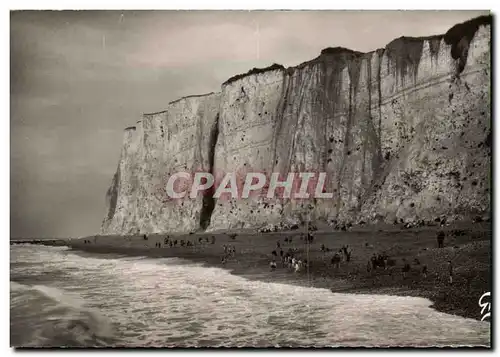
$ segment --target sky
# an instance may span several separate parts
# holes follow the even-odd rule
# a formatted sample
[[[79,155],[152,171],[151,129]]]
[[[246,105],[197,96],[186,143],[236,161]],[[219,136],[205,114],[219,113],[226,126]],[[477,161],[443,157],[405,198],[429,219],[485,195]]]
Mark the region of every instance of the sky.
[[[10,89],[11,237],[79,237],[98,233],[106,212],[105,195],[117,166],[125,127],[132,125],[145,113],[164,110],[169,102],[183,96],[218,91],[222,82],[236,74],[275,63],[292,66],[316,57],[323,48],[340,46],[364,52],[383,47],[393,39],[403,36],[424,36],[444,33],[454,24],[488,13],[483,11],[169,11],[13,11],[10,16]]]

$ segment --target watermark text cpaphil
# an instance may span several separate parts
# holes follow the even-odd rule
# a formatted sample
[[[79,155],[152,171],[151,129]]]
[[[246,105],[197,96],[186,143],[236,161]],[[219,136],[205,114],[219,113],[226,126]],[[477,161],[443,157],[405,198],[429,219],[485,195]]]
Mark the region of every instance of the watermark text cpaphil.
[[[331,199],[334,195],[332,187],[334,183],[329,181],[326,172],[307,172],[275,173],[268,174],[257,172],[213,174],[206,172],[178,172],[169,176],[159,189],[169,199],[194,199],[200,196],[208,196],[218,199],[246,199],[252,197],[257,197],[289,199],[307,199],[311,198],[322,199]],[[330,187],[330,191],[325,187]]]

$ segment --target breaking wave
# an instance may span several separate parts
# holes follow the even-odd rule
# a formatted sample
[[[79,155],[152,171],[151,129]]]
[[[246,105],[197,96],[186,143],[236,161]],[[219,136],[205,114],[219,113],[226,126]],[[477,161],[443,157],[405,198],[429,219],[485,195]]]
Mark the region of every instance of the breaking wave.
[[[424,298],[331,293],[329,290],[248,280],[218,268],[209,268],[180,259],[112,256],[106,258],[89,254],[82,255],[70,250],[38,246],[34,247],[16,247],[11,249],[11,341],[13,345],[32,346],[156,346],[233,346],[258,347],[281,346],[414,346],[490,345],[490,324],[438,312],[430,308],[431,302]],[[39,285],[40,278],[30,282],[30,277],[43,275],[55,277]]]

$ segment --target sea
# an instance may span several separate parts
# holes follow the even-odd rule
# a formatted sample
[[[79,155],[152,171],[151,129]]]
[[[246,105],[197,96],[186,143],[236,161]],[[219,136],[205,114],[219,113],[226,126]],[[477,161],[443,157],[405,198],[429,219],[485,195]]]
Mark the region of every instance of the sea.
[[[490,346],[490,323],[442,313],[430,308],[431,302],[423,298],[393,296],[332,293],[330,290],[249,280],[220,268],[208,267],[185,260],[173,258],[128,257],[114,254],[96,254],[81,252],[65,247],[52,247],[25,244],[10,246],[10,346],[23,347],[298,347],[481,346]]]

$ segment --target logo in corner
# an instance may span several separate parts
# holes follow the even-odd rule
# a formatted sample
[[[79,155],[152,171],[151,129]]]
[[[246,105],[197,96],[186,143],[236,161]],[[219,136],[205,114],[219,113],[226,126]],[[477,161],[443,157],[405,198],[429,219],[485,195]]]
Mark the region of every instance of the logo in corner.
[[[487,301],[482,301],[486,298],[492,297],[491,296],[491,292],[485,292],[480,298],[478,302],[479,306],[483,309],[481,309],[481,314],[482,316],[481,321],[485,320],[486,318],[490,318],[491,314],[491,302]],[[485,299],[488,300],[490,299]]]

